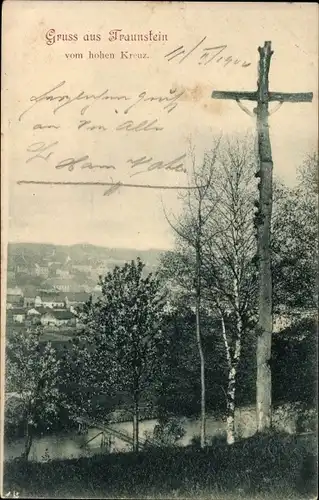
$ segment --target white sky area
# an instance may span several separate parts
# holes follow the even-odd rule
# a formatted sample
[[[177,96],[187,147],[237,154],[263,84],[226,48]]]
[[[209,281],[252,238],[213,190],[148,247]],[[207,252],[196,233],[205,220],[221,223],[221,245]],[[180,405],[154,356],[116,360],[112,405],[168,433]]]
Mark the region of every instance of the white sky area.
[[[317,148],[318,96],[318,9],[316,4],[179,4],[91,2],[16,2],[4,4],[3,81],[3,206],[4,210],[3,227],[10,242],[48,242],[58,244],[88,243],[105,246],[143,249],[152,248],[169,248],[173,243],[173,236],[164,215],[162,203],[170,213],[178,214],[181,206],[177,190],[122,188],[108,196],[103,196],[104,188],[100,186],[71,186],[16,184],[22,180],[82,182],[105,182],[116,181],[179,186],[187,184],[187,174],[161,170],[156,170],[132,177],[128,161],[146,156],[158,161],[168,162],[188,152],[190,139],[194,146],[198,163],[218,134],[242,133],[255,127],[254,120],[242,111],[234,101],[212,101],[212,90],[255,90],[257,80],[258,46],[271,39],[273,51],[270,73],[270,90],[286,92],[314,92],[313,103],[285,104],[270,119],[274,174],[290,185],[296,181],[296,170],[307,154]],[[57,102],[40,101],[19,119],[20,115],[35,102],[29,99],[48,92],[64,80],[64,87],[50,94],[76,96],[81,92],[97,95],[108,89],[109,96],[126,95],[129,101],[93,100],[72,102],[53,114]],[[110,42],[107,35],[111,29],[122,29],[124,33],[146,33],[150,30],[167,34],[167,42]],[[146,92],[146,96],[168,96],[170,89],[185,90],[175,109],[168,114],[165,104],[156,101],[139,103],[125,114],[125,107],[137,101],[140,92]],[[204,47],[228,46],[221,54],[252,63],[249,67],[213,61],[206,65],[198,64]],[[55,169],[56,163],[67,158],[79,158],[86,155],[94,165],[113,164],[115,169]],[[160,131],[127,131],[114,129],[127,120],[136,123],[157,120]],[[59,33],[77,33],[80,41],[45,44],[45,34],[50,28]],[[168,61],[165,55],[182,45],[190,51],[206,36],[205,42],[182,62],[176,59]],[[47,150],[53,152],[47,161],[38,157],[30,162],[28,149],[39,143],[55,145]],[[122,51],[148,53],[149,59],[126,60],[118,58]],[[88,51],[95,52],[115,52],[114,60],[87,59]],[[83,119],[107,129],[90,131],[76,128]],[[84,42],[81,37],[86,33],[101,34],[101,42]],[[82,51],[84,59],[69,59],[64,54]],[[36,124],[53,125],[60,128],[33,129]],[[81,110],[87,103],[89,107],[81,116]],[[245,103],[250,110],[254,103]]]

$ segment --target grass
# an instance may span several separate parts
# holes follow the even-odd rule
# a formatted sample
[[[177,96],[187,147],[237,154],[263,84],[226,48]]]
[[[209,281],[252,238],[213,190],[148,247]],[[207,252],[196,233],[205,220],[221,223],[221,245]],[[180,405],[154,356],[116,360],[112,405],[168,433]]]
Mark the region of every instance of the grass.
[[[75,460],[58,460],[41,463],[15,461],[4,464],[4,491],[19,491],[20,497],[63,498],[195,498],[221,500],[230,499],[289,499],[316,498],[316,452],[314,439],[283,435],[256,436],[229,446],[223,443],[217,443],[206,450],[201,450],[194,447],[151,449],[136,454],[125,453],[97,456]]]

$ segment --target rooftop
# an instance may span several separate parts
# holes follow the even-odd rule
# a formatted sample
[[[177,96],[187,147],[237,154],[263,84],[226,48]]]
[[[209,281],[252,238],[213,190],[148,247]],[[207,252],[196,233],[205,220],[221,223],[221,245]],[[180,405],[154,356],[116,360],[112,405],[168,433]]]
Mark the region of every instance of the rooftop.
[[[66,297],[66,294],[62,292],[43,292],[42,291],[41,296],[42,301],[50,301],[55,302],[53,301],[60,302],[64,302]]]
[[[16,303],[16,304],[23,303],[23,299],[22,296],[9,294],[7,296],[7,302],[11,304]]]
[[[57,319],[61,320],[65,320],[72,319],[76,317],[75,314],[74,314],[68,310],[51,310],[46,312],[49,314],[53,316]]]
[[[21,288],[20,288],[16,286],[17,287],[11,288],[7,288],[7,295],[13,295],[22,296],[23,294]]]
[[[52,308],[46,307],[38,307],[34,308],[34,310],[38,313],[42,315],[48,313],[52,312],[53,310]],[[33,311],[33,309],[31,310]]]
[[[13,308],[10,310],[9,308],[10,313],[13,315],[17,315],[26,314],[26,310],[23,308]]]
[[[89,300],[90,294],[86,292],[69,292],[65,294],[67,298],[70,302],[85,302]]]

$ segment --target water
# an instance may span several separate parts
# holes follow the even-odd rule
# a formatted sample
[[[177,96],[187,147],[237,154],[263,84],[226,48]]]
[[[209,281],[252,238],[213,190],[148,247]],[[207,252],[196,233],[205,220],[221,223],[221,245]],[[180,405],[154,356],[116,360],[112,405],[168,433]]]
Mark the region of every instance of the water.
[[[69,459],[73,458],[88,457],[100,453],[124,451],[130,451],[132,448],[131,444],[124,442],[118,438],[112,437],[111,448],[106,448],[101,446],[102,435],[100,429],[94,428],[90,428],[85,435],[79,435],[76,430],[73,431],[57,433],[34,438],[29,457],[30,460],[43,462],[49,459]],[[199,436],[200,432],[200,421],[186,418],[181,421],[186,432],[183,438],[178,441],[177,445],[184,446],[190,444],[194,436]],[[21,456],[24,449],[24,438],[19,438],[7,443],[4,450],[4,457],[6,461]],[[154,426],[159,422],[156,420],[146,420],[139,423],[139,433],[141,441],[153,434]],[[207,435],[214,436],[219,435],[224,433],[224,424],[215,420],[212,416],[207,418]],[[120,422],[122,423],[110,424],[109,426],[132,437],[132,422]]]
[[[46,461],[50,459],[66,459],[86,457],[101,453],[124,451],[131,451],[132,445],[114,437],[109,448],[100,446],[102,437],[98,428],[90,428],[86,435],[79,435],[75,430],[47,435],[40,437],[35,437],[29,456],[30,460],[39,461]],[[243,438],[251,436],[256,432],[256,414],[255,407],[244,407],[236,410],[235,425],[237,435]],[[185,435],[176,444],[180,446],[186,446],[191,444],[193,438],[200,435],[200,419],[181,418],[180,422],[185,430]],[[277,415],[274,411],[274,426],[279,430],[294,433],[296,429],[296,415],[284,418],[283,413],[279,411]],[[225,435],[225,422],[218,420],[210,415],[206,421],[207,442],[213,437]],[[24,439],[20,438],[7,443],[4,449],[4,459],[9,460],[21,456],[24,449]],[[146,437],[152,437],[154,426],[159,422],[155,419],[141,421],[139,425],[139,434],[142,442]],[[122,432],[132,437],[132,422],[109,423],[109,427]]]

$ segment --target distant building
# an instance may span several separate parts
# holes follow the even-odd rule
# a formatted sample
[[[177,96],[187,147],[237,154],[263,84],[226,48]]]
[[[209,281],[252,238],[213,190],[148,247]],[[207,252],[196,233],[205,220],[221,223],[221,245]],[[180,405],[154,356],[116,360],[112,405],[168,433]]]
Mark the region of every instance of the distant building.
[[[41,317],[41,324],[44,326],[76,326],[76,319],[77,319],[75,314],[68,310],[54,310],[45,313]]]
[[[38,294],[35,298],[35,302],[34,303],[35,307],[39,307],[42,306],[42,300],[40,296]]]
[[[22,289],[16,286],[13,288],[7,288],[7,295],[12,295],[23,296],[23,292]]]
[[[54,266],[59,267],[63,266],[63,263],[61,261],[49,259],[43,259],[46,260],[48,263],[48,267],[50,267]]]
[[[29,297],[24,297],[24,301],[23,303],[24,307],[30,307],[35,306],[35,297],[36,299],[35,295],[34,297],[27,296]]]
[[[33,269],[33,273],[35,276],[47,278],[49,274],[49,268],[46,266],[42,266],[36,263]]]
[[[26,315],[28,316],[26,317],[39,316],[40,318],[41,314],[40,311],[35,308],[30,308],[32,309],[28,309]]]
[[[67,292],[73,292],[80,291],[80,285],[70,278],[65,278],[58,277],[54,278],[49,278],[47,281],[48,284],[58,291],[66,293]]]
[[[56,275],[62,278],[69,278],[70,276],[70,271],[68,270],[58,268],[57,270],[56,268]]]
[[[26,317],[26,310],[23,308],[16,308],[11,310],[12,318],[13,322],[16,323],[23,323]]]
[[[41,297],[42,305],[43,307],[54,308],[61,308],[65,307],[65,294],[61,293],[54,292],[52,293],[43,293]]]
[[[17,287],[13,288],[7,288],[6,305],[7,309],[9,309],[13,307],[19,307],[23,306],[23,293],[21,289]]]
[[[78,264],[74,265],[73,263],[72,268],[80,272],[87,273],[85,274],[90,274],[92,270],[92,266],[90,265]]]
[[[90,294],[85,292],[75,292],[71,293],[67,293],[66,296],[65,300],[66,306],[74,306],[85,303],[89,300]]]
[[[28,269],[27,265],[23,264],[24,265],[17,265],[16,268],[16,273],[21,274],[29,274],[29,267]]]
[[[39,309],[32,308],[28,310],[27,311],[25,321],[26,325],[39,325],[41,322],[41,314],[42,314]]]
[[[71,287],[69,280],[67,280],[60,278],[50,278],[49,283],[53,288],[62,292],[69,292]]]
[[[23,253],[21,255],[21,253],[17,255],[16,255],[14,259],[13,260],[15,268],[16,269],[14,269],[16,273],[25,274],[30,274],[29,269],[29,265],[28,261],[25,257]]]
[[[40,296],[35,292],[33,293],[29,293],[27,297],[26,295],[24,298],[24,307],[32,307],[32,306],[36,307],[40,307],[42,304],[42,300]]]
[[[47,281],[41,284],[41,288],[38,288],[37,291],[38,291],[40,296],[42,296],[42,294],[52,293],[56,293],[56,291],[54,287],[48,283],[46,282],[49,280],[45,280]]]

